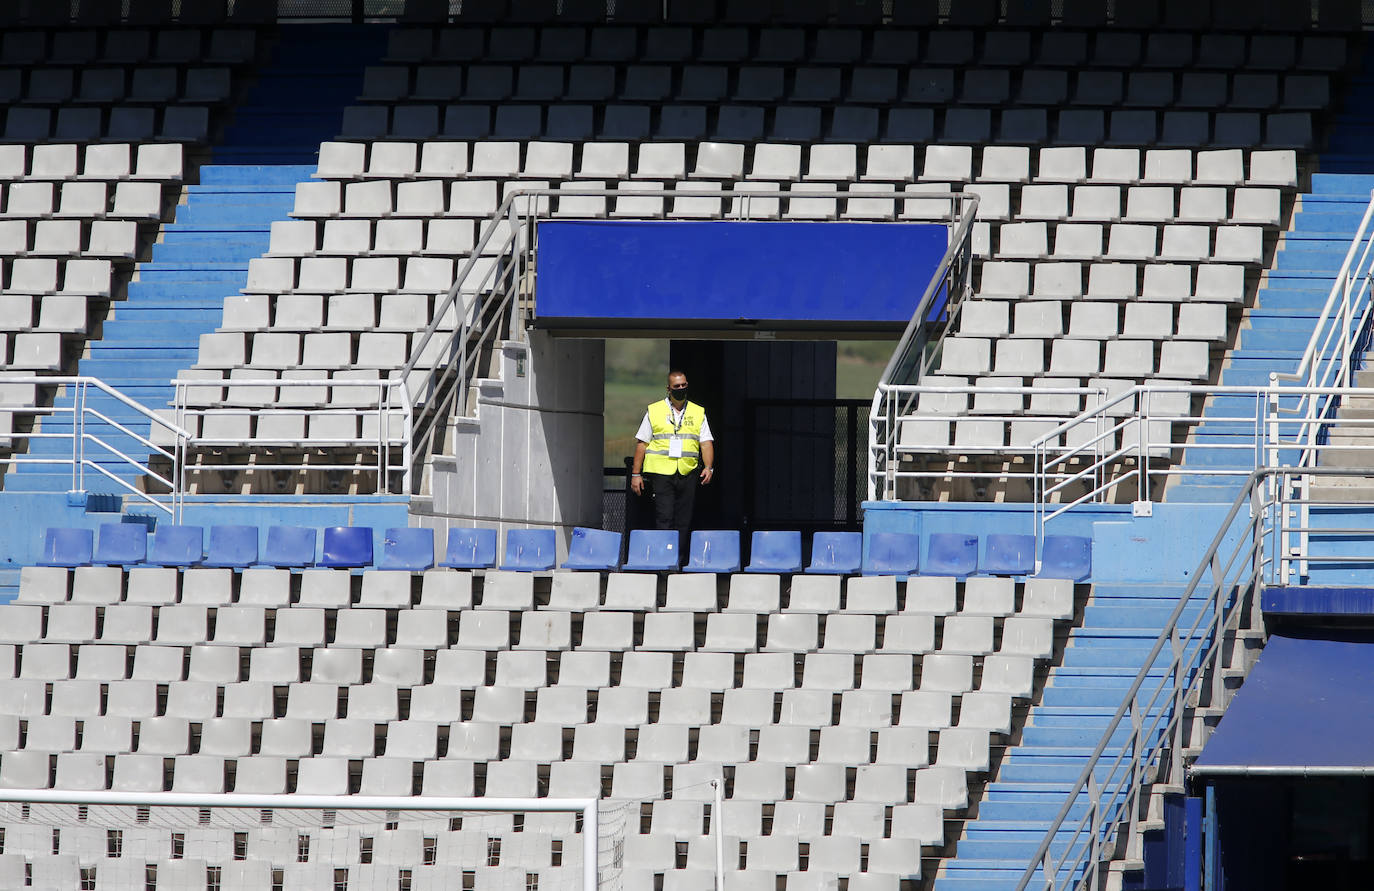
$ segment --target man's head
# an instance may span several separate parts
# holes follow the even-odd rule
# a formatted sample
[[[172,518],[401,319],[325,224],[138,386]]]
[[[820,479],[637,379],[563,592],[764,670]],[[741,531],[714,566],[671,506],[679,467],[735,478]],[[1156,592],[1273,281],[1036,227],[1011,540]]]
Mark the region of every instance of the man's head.
[[[685,374],[679,370],[674,370],[669,372],[667,379],[667,391],[670,398],[679,405],[686,402],[688,398],[688,382]]]

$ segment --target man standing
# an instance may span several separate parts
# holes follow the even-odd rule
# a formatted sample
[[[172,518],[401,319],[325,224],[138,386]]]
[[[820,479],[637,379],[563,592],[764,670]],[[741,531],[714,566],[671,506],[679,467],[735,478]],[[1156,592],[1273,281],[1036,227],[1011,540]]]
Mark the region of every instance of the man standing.
[[[638,431],[630,486],[636,495],[643,494],[646,477],[653,496],[656,529],[678,529],[681,553],[687,551],[696,486],[710,483],[713,475],[714,453],[713,439],[703,408],[688,400],[688,380],[683,372],[675,370],[668,374],[667,397],[648,406]]]

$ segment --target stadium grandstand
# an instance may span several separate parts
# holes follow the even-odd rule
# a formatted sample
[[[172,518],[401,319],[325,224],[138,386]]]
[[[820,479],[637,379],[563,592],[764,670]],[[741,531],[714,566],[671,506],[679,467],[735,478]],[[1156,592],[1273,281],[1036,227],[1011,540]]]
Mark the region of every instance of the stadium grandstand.
[[[1374,82],[1365,33],[1374,11],[1354,0],[11,0],[0,6],[0,888],[87,891],[908,891],[1369,889],[1374,883],[1374,380],[1364,366],[1374,324]],[[687,554],[608,463],[611,344],[652,339],[690,379],[717,438],[717,483],[702,490]],[[869,399],[843,398],[837,345],[860,339],[892,348]]]

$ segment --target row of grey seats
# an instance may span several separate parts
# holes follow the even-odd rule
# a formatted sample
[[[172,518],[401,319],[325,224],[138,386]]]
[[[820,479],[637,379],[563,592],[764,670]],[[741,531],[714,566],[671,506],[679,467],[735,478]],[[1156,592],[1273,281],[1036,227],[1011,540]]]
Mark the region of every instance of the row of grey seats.
[[[229,102],[232,90],[231,71],[222,67],[191,67],[182,72],[175,68],[134,67],[130,69],[118,68],[98,68],[74,69],[46,68],[29,71],[26,80],[21,69],[0,69],[0,102],[7,104],[49,105],[54,106],[73,105],[153,104],[167,102],[182,102],[213,105]]]
[[[1291,150],[1218,150],[1058,147],[944,145],[882,145],[832,144],[647,142],[636,145],[621,141],[575,143],[536,141],[426,142],[323,142],[315,178],[326,180],[472,178],[555,180],[761,180],[785,182],[812,180],[842,183],[858,181],[891,182],[1212,186],[1262,186],[1294,189],[1297,185],[1296,154]]]
[[[464,65],[379,66],[367,68],[360,101],[390,103],[469,101],[703,103],[767,103],[887,105],[902,104],[943,106],[952,103],[975,105],[1131,107],[1152,108],[1208,108],[1224,105],[1237,110],[1322,110],[1330,101],[1329,75],[1240,72],[1092,71],[1029,68],[1015,73],[1002,69],[894,68],[866,67],[849,70],[814,66],[628,65],[621,73],[613,65],[496,65],[471,63]],[[45,89],[31,84],[27,101],[55,101],[41,97],[53,92],[73,96],[70,84]]]
[[[156,139],[177,142],[206,142],[209,136],[210,109],[203,105],[82,107],[68,106],[57,108],[11,105],[8,110],[1,141],[11,143],[39,143],[51,140],[81,143],[104,141],[126,143],[150,142]]]
[[[501,139],[512,140],[686,140],[917,143],[921,142],[1039,144],[1205,147],[1212,146],[1308,149],[1315,137],[1311,111],[1246,112],[1242,111],[1081,108],[1008,108],[1001,110],[961,106],[948,108],[791,105],[682,105],[614,104],[602,106],[556,102],[551,104],[431,104],[351,106],[345,110],[342,138],[360,140]]]
[[[0,66],[87,65],[158,63],[178,65],[201,64],[247,64],[257,56],[257,32],[251,29],[217,28],[204,32],[193,28],[139,29],[59,29],[51,32],[16,28],[6,30],[0,41]]]
[[[165,182],[181,181],[184,174],[184,147],[179,143],[162,144],[156,143],[133,144],[121,143],[79,145],[59,143],[42,143],[33,145],[0,145],[0,181],[47,181],[90,180],[112,182],[127,180],[145,180]]]
[[[0,255],[15,258],[32,257],[100,259],[105,260],[131,260],[137,255],[139,240],[138,220],[80,219],[9,219],[0,221]]]
[[[562,612],[773,613],[780,610],[787,614],[946,615],[959,612],[978,615],[1068,618],[1073,615],[1074,585],[1065,579],[1030,578],[1020,583],[1005,577],[912,576],[902,582],[891,576],[776,575],[764,573],[732,573],[723,601],[718,587],[723,580],[712,573],[671,574],[663,584],[655,574],[556,571],[549,576],[546,599],[532,573],[498,571],[474,572],[434,569],[415,574],[369,569],[355,576],[346,570],[308,569],[295,574],[285,569],[249,568],[236,575],[231,569],[200,568],[92,566],[75,568],[26,566],[21,569],[18,605],[90,604],[95,606],[196,604],[213,607],[235,605],[283,608],[294,606],[344,610],[352,606],[398,609],[414,606],[455,611],[472,609],[518,612],[544,608]],[[493,640],[510,644],[503,634]]]
[[[645,29],[618,27],[500,27],[490,28],[398,28],[390,35],[385,59],[392,62],[465,61],[476,58],[491,61],[644,62],[815,62],[844,65],[908,65],[917,63],[954,66],[1019,67],[1030,65],[1060,67],[1241,69],[1282,72],[1297,68],[1324,71],[1338,70],[1344,65],[1349,45],[1344,35],[1245,34],[1208,31],[1203,33],[1117,30],[990,30],[983,32],[946,28],[912,30],[897,28],[822,28],[809,35],[805,29],[764,27],[753,34],[744,27],[652,27]]]
[[[24,179],[12,182],[3,188],[4,210],[0,218],[20,218],[35,220],[54,218],[155,220],[161,219],[164,181],[138,181],[70,180],[63,182]]]

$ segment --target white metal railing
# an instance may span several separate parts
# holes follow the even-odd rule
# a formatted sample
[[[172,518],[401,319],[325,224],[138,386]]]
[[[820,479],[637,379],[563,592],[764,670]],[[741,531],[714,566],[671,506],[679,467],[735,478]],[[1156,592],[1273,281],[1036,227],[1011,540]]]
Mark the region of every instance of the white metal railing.
[[[1113,390],[1104,386],[979,386],[948,384],[879,385],[875,408],[890,434],[874,440],[870,487],[883,487],[889,498],[901,497],[900,484],[922,490],[934,480],[1019,480],[1030,486],[1037,536],[1049,522],[1085,503],[1158,500],[1171,480],[1238,479],[1263,466],[1315,466],[1340,461],[1349,477],[1374,476],[1374,418],[1297,415],[1288,409],[1297,398],[1336,406],[1363,399],[1374,407],[1374,388],[1335,386],[1208,386],[1155,382]],[[1072,399],[1088,407],[1073,415],[1035,409],[1035,402],[1058,396]],[[982,456],[998,466],[960,465],[950,459]],[[1231,402],[1233,407],[1204,413],[1207,399]],[[961,435],[961,424],[974,429],[974,436]],[[979,438],[978,424],[992,425]],[[1191,456],[1187,464],[1178,460],[1184,450]]]
[[[1341,391],[1332,388],[1349,387],[1368,347],[1374,303],[1371,299],[1371,278],[1374,274],[1374,196],[1373,192],[1358,229],[1352,240],[1315,326],[1296,369],[1290,373],[1271,373],[1270,381],[1277,389],[1273,409],[1275,414],[1303,420],[1307,445],[1297,462],[1298,466],[1316,466],[1316,453],[1310,449],[1323,435],[1322,424],[1312,422],[1331,418],[1341,401]]]
[[[950,215],[951,230],[947,249],[914,309],[893,353],[880,377],[869,415],[869,453],[868,500],[887,500],[895,498],[899,468],[893,446],[899,434],[899,418],[915,409],[915,393],[903,389],[920,383],[935,361],[947,334],[955,328],[965,299],[971,292],[972,240],[979,199],[975,193],[958,193],[951,198]]]
[[[1017,883],[1017,891],[1029,888],[1057,891],[1097,889],[1109,860],[1141,860],[1141,823],[1153,784],[1182,789],[1189,765],[1205,745],[1214,721],[1230,700],[1227,678],[1242,678],[1250,665],[1243,653],[1245,635],[1264,637],[1261,596],[1266,585],[1288,584],[1281,565],[1302,532],[1349,534],[1352,529],[1302,529],[1292,519],[1301,515],[1302,495],[1317,481],[1349,472],[1336,468],[1265,468],[1250,473],[1198,564],[1175,607]],[[1331,556],[1328,560],[1367,567],[1374,554]],[[1088,804],[1082,819],[1068,818],[1077,803]]]
[[[38,409],[35,430],[11,436],[35,441],[50,440],[70,443],[70,456],[50,457],[15,452],[0,458],[0,462],[12,466],[38,466],[67,467],[70,472],[70,492],[85,492],[88,472],[107,479],[119,491],[172,516],[179,516],[180,504],[177,483],[188,434],[180,425],[135,401],[97,378],[86,376],[13,376],[4,378],[5,385],[59,386],[71,390],[71,403]],[[150,435],[145,435],[107,413],[92,394],[104,395],[149,423]],[[127,468],[150,482],[168,490],[165,496],[136,487],[106,465]],[[164,459],[172,468],[170,476],[159,472],[153,467],[156,459]],[[53,421],[66,415],[70,428],[62,429]]]

